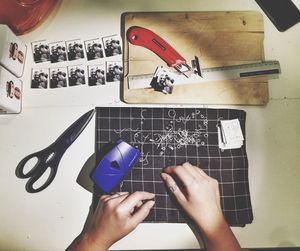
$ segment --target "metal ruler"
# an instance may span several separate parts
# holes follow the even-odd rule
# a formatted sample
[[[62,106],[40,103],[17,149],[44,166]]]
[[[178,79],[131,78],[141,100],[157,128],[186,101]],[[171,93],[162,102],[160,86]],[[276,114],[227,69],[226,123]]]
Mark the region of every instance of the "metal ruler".
[[[175,83],[174,81],[174,85],[183,85],[199,83],[215,81],[228,80],[236,80],[236,79],[253,77],[262,76],[266,76],[269,78],[277,78],[281,72],[280,65],[278,61],[262,61],[264,62],[236,65],[226,66],[210,68],[205,68],[201,70],[202,76],[201,78],[198,74],[193,74],[188,78],[182,74],[178,72],[173,72]],[[153,74],[146,74],[142,75],[132,75],[128,76],[128,81],[129,89],[134,89],[145,88],[149,87],[153,77]]]

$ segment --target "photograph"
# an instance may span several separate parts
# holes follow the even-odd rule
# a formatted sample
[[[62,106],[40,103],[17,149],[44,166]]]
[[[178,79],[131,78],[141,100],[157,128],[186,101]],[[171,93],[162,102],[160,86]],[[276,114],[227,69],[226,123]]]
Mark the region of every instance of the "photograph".
[[[107,82],[111,82],[120,81],[123,77],[123,69],[122,62],[120,61],[117,61],[113,62],[106,62],[106,80]]]
[[[84,57],[84,52],[83,45],[80,39],[74,39],[76,40],[72,40],[66,41],[68,56],[68,60],[71,61],[81,59],[85,58]]]
[[[85,83],[85,67],[81,65],[76,65],[78,66],[69,66],[68,69],[68,74],[69,86],[75,86],[84,85]]]
[[[60,88],[67,87],[67,68],[65,67],[61,67],[59,68],[50,68],[50,88]]]
[[[55,42],[49,43],[50,53],[50,57],[51,63],[63,62],[67,60],[67,57],[65,43],[62,41],[57,41],[59,42]]]
[[[35,64],[36,63],[38,63],[50,61],[50,49],[48,43],[44,40],[39,40],[41,41],[36,41],[31,43],[32,47],[33,56]]]
[[[90,86],[105,85],[105,69],[104,65],[91,65],[93,66],[88,66],[88,72],[89,76],[88,81],[88,85]]]
[[[123,54],[122,53],[121,37],[117,35],[112,35],[114,36],[110,36],[104,37],[102,39],[104,45],[105,55],[107,57],[109,57],[119,55]]]
[[[9,48],[9,58],[10,58],[15,61],[16,59],[20,64],[24,64],[25,56],[24,52],[19,49],[19,47],[18,43],[14,42],[13,44],[11,41]]]
[[[38,89],[46,89],[48,88],[49,78],[49,69],[47,68],[48,69],[44,68],[46,69],[32,69],[31,86],[31,88]]]
[[[11,99],[16,98],[18,101],[21,97],[21,91],[19,87],[15,85],[15,83],[11,80],[6,82],[6,91],[7,97],[9,97]]]
[[[152,88],[154,88],[155,91],[159,91],[165,94],[172,94],[173,90],[174,79],[175,77],[174,73],[168,69],[164,67],[157,67],[156,71],[155,71],[154,75],[150,84]]]
[[[85,47],[87,56],[87,60],[89,61],[91,60],[100,59],[104,57],[103,47],[102,44],[101,39],[97,38],[98,39],[93,39],[85,41]]]

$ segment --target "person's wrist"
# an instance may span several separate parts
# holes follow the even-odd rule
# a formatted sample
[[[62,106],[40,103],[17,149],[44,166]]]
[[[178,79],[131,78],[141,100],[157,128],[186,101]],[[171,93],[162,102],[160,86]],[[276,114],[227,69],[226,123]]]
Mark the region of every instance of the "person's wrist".
[[[91,233],[87,233],[89,232],[85,233],[84,233],[81,238],[81,242],[84,243],[84,246],[88,247],[87,251],[104,251],[108,250],[108,248],[112,245],[110,245],[105,241],[98,237],[97,238]]]
[[[222,212],[219,213],[211,214],[211,217],[208,216],[203,219],[196,219],[195,221],[200,230],[204,235],[209,237],[214,235],[217,234],[220,229],[228,226]]]

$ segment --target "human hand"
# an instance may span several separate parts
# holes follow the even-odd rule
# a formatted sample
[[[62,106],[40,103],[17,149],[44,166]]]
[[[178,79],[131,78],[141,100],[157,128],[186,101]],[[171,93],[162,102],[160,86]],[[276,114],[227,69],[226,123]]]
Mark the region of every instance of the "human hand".
[[[178,202],[188,215],[198,226],[202,231],[211,232],[215,230],[220,221],[224,220],[221,208],[218,181],[210,177],[201,169],[188,163],[184,163],[183,165],[175,166],[170,166],[164,169],[164,171],[161,175],[166,185],[177,200]],[[179,180],[176,183],[175,179]]]
[[[123,192],[111,195],[104,195],[100,197],[100,200],[94,214],[90,220],[91,224],[80,237],[79,241],[75,244],[73,246],[70,250],[106,250],[117,241],[124,237],[132,231],[146,218],[154,204],[153,197],[154,199],[154,194],[146,192],[137,192],[130,194],[127,192]]]
[[[203,234],[205,241],[207,251],[217,251],[221,250],[228,251],[240,251],[240,246],[238,242],[225,220],[221,209],[219,188],[217,180],[210,177],[201,169],[188,163],[184,163],[183,165],[166,167],[161,175],[166,185],[182,207],[199,228]],[[179,181],[175,181],[176,177]]]

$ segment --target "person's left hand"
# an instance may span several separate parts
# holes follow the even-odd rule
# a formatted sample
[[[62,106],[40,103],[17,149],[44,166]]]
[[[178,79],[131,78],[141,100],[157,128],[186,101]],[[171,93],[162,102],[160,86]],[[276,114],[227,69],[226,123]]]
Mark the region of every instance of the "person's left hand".
[[[91,220],[91,224],[82,235],[75,248],[70,250],[93,250],[93,247],[98,250],[106,250],[117,241],[124,237],[132,231],[146,218],[154,204],[154,194],[146,192],[136,192],[132,194],[125,192],[121,193],[117,193],[112,195],[104,195],[100,197],[100,200],[96,210]]]

